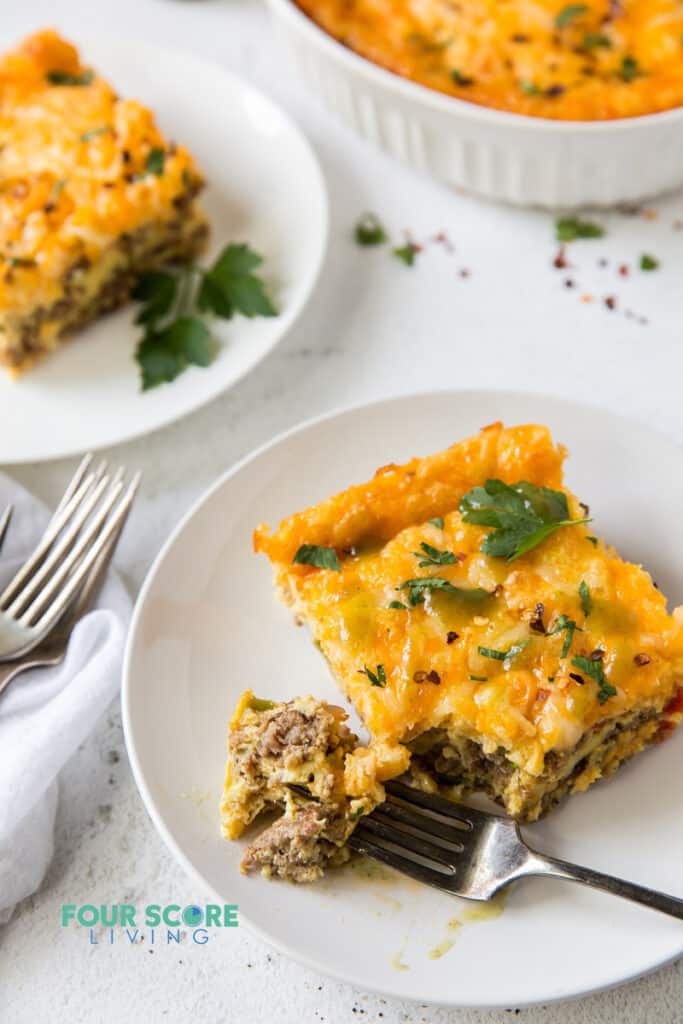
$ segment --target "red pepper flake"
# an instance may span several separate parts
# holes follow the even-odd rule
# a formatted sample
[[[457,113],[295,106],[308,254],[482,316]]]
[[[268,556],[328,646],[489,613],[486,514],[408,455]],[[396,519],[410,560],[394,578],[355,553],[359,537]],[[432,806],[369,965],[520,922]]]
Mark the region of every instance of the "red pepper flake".
[[[413,678],[414,681],[419,684],[424,682],[427,678],[427,674],[424,670],[419,670],[414,673]]]
[[[439,674],[435,670],[431,670],[427,675],[427,680],[435,685],[439,685],[441,681]]]
[[[470,277],[471,276],[471,272],[472,271],[467,268],[461,268],[458,273],[461,278],[465,279]]]
[[[566,249],[564,245],[559,247],[559,249],[553,261],[553,266],[557,269],[566,269],[569,265],[566,259]]]
[[[536,697],[535,700],[540,703],[545,702],[550,695],[550,690],[543,688],[539,688],[536,693]]]
[[[605,652],[602,649],[598,648],[591,652],[590,656],[590,660],[595,662],[602,661]]]
[[[637,666],[641,667],[651,663],[651,658],[647,654],[643,653],[639,653],[634,656],[634,661]]]
[[[454,631],[450,631],[447,633],[446,642],[449,646],[450,645],[459,639],[459,634]]]
[[[616,308],[617,302],[616,296],[609,295],[604,298],[604,303],[607,309],[612,311]]]
[[[585,679],[579,673],[569,672],[569,677],[580,685],[584,685]]]
[[[529,626],[532,631],[546,635],[546,628],[543,622],[544,606],[542,602],[536,604],[534,616],[529,622]]]
[[[619,275],[623,277],[628,277],[630,273],[630,269],[628,264],[621,264],[618,269]]]

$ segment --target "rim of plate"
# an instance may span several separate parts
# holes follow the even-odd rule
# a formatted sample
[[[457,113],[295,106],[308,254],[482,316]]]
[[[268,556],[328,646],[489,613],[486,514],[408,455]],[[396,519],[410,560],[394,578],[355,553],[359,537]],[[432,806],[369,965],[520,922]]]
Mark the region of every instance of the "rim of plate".
[[[146,810],[165,845],[174,858],[194,882],[220,900],[220,895],[188,858],[166,825],[147,785],[134,739],[130,708],[130,687],[132,651],[149,592],[164,561],[189,522],[226,482],[239,473],[242,468],[296,435],[304,433],[320,424],[364,410],[403,401],[449,395],[455,397],[465,394],[470,396],[495,394],[503,399],[508,398],[550,399],[559,405],[602,413],[624,423],[635,424],[651,435],[662,438],[675,447],[681,447],[673,439],[632,417],[625,416],[597,405],[552,395],[546,392],[519,389],[446,388],[433,390],[393,394],[379,399],[340,406],[328,412],[311,417],[281,432],[243,457],[224,473],[202,494],[182,517],[162,546],[146,576],[135,603],[127,637],[122,675],[121,702],[124,739],[134,779]],[[509,1000],[470,1003],[452,1002],[446,1003],[433,1002],[427,993],[418,997],[398,996],[390,989],[359,984],[353,974],[294,950],[284,942],[274,938],[240,908],[240,918],[250,932],[283,955],[324,976],[344,982],[356,988],[390,998],[414,1003],[465,1009],[492,1010],[507,1009]],[[568,995],[544,996],[527,1001],[515,1002],[515,1007],[524,1008],[569,1002],[611,990],[651,974],[679,958],[683,952],[683,937],[680,947],[669,956],[648,961],[642,969],[596,986],[581,989]]]
[[[321,212],[321,225],[313,267],[296,303],[282,314],[278,330],[269,346],[246,364],[228,383],[217,383],[188,402],[178,411],[165,414],[155,426],[124,428],[115,436],[86,446],[76,447],[70,444],[44,455],[30,457],[30,462],[48,462],[78,454],[86,450],[100,450],[152,434],[183,419],[213,401],[240,382],[282,342],[305,309],[320,278],[329,242],[330,212],[329,193],[320,162],[312,145],[304,132],[286,110],[267,94],[239,75],[223,67],[217,60],[180,47],[154,44],[123,35],[88,32],[73,34],[80,49],[86,54],[90,46],[125,51],[129,58],[132,50],[148,54],[150,61],[154,54],[190,63],[199,69],[222,75],[231,88],[236,88],[265,105],[280,118],[287,129],[297,140],[310,163],[311,174],[320,198]],[[19,458],[2,459],[0,465],[18,465],[28,460],[23,456]]]
[[[441,92],[401,76],[375,63],[357,52],[346,47],[321,27],[291,0],[268,0],[270,6],[308,36],[311,41],[325,49],[342,63],[346,63],[349,68],[374,82],[426,107],[442,112],[466,116],[474,120],[503,125],[513,125],[522,129],[570,134],[579,130],[591,133],[607,131],[611,133],[683,119],[683,105],[646,114],[602,120],[564,120],[526,115],[477,104]]]

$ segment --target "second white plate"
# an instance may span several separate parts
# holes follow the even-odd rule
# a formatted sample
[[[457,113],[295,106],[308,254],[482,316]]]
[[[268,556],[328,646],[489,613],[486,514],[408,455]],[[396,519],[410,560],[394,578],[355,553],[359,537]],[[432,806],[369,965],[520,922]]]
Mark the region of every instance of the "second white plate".
[[[265,257],[263,269],[280,312],[276,318],[254,319],[237,318],[217,325],[222,345],[215,363],[207,369],[191,368],[173,382],[142,394],[133,356],[139,329],[134,326],[135,307],[131,305],[83,330],[62,349],[16,381],[0,371],[0,464],[43,460],[108,446],[154,430],[202,406],[237,381],[273,348],[300,313],[316,281],[325,251],[328,219],[326,190],[317,159],[299,129],[266,97],[217,66],[190,55],[137,42],[74,38],[85,62],[97,68],[125,96],[137,98],[153,110],[166,137],[182,142],[193,152],[209,184],[202,201],[212,226],[209,259],[229,241],[245,241]]]
[[[511,1007],[568,998],[620,983],[683,953],[682,923],[610,896],[559,881],[531,880],[513,887],[501,916],[487,919],[492,909],[465,903],[361,862],[360,868],[333,872],[320,884],[296,887],[239,874],[243,846],[221,838],[218,809],[223,779],[227,723],[240,691],[249,685],[260,697],[279,699],[310,693],[337,703],[342,700],[305,630],[295,628],[289,611],[275,601],[267,559],[252,555],[251,532],[261,519],[274,525],[284,516],[371,475],[377,466],[436,451],[494,421],[546,423],[569,450],[567,484],[591,506],[596,532],[607,536],[627,558],[645,564],[673,603],[683,601],[683,546],[679,543],[683,485],[681,450],[644,427],[597,409],[544,397],[498,392],[447,392],[399,398],[332,415],[281,437],[227,473],[185,519],[158,558],[139,599],[129,641],[123,691],[124,721],[131,763],[144,801],[165,842],[186,870],[222,902],[239,903],[241,918],[279,949],[314,967],[363,987],[423,1002],[480,1007]],[[637,757],[609,782],[599,784],[526,831],[538,849],[682,896],[680,854],[683,844],[679,781],[683,772],[683,735]]]

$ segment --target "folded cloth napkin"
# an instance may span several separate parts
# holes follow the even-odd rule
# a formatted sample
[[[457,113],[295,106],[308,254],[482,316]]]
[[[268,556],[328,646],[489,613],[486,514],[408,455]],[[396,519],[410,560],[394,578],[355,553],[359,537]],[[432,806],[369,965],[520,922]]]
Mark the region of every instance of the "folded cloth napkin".
[[[52,858],[59,771],[91,731],[115,695],[120,683],[125,638],[131,610],[130,600],[120,580],[110,570],[95,609],[81,619],[73,632],[64,662],[58,667],[29,671],[16,678],[0,696],[0,924],[8,921],[17,902],[36,891]],[[11,502],[15,511],[0,555],[0,592],[33,548],[50,516],[39,502],[6,476],[0,474],[0,513]]]

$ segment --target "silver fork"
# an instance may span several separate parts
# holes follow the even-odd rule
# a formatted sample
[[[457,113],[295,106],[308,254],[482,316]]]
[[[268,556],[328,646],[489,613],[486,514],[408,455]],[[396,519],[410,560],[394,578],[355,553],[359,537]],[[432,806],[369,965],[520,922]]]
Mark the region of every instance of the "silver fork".
[[[448,893],[468,899],[486,901],[514,881],[527,876],[545,876],[579,882],[645,905],[683,920],[683,900],[612,876],[538,853],[525,844],[514,820],[461,805],[396,782],[385,783],[388,800],[363,819],[347,841],[352,849],[369,856],[419,881]]]
[[[126,487],[123,468],[110,477],[103,462],[95,471],[90,471],[91,457],[86,456],[77,470],[36,548],[0,595],[0,662],[21,658],[45,640],[78,595],[92,570],[114,536],[118,534],[130,508],[139,484],[139,473]],[[9,517],[4,513],[3,522]]]

